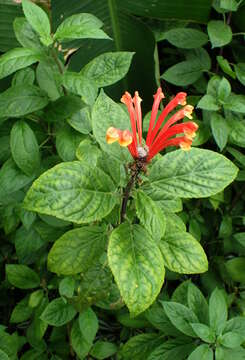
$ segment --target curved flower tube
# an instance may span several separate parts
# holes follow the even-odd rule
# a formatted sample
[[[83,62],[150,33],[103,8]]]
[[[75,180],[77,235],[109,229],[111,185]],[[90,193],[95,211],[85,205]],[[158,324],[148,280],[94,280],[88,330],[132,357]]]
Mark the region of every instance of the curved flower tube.
[[[175,123],[186,117],[192,119],[193,106],[189,105],[186,105],[186,98],[187,94],[183,92],[178,93],[166,106],[157,119],[157,115],[160,103],[164,96],[161,88],[159,87],[154,97],[154,99],[146,141],[146,145],[142,147],[142,124],[141,99],[137,91],[136,91],[133,99],[127,91],[122,97],[121,100],[127,107],[129,113],[132,131],[132,133],[128,130],[122,130],[111,127],[107,130],[106,137],[107,144],[110,144],[117,141],[122,146],[127,146],[131,154],[134,159],[144,159],[148,162],[158,153],[169,146],[178,146],[184,150],[189,150],[196,133],[198,126],[195,122],[191,121],[180,124]],[[174,114],[163,124],[163,123],[166,118],[178,105],[184,106]],[[183,134],[183,136],[174,136]]]

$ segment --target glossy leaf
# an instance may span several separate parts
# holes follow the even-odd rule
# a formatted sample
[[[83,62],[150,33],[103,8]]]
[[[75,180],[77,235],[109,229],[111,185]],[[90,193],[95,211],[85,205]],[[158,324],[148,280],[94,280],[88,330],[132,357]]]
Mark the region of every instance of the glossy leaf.
[[[117,200],[115,192],[115,186],[111,179],[104,172],[97,168],[94,169],[78,161],[59,164],[43,174],[35,181],[26,196],[24,203],[25,208],[45,214],[55,216],[61,219],[71,221],[79,224],[97,220],[102,218],[108,214],[112,210],[115,205]]]
[[[222,190],[234,180],[237,174],[237,168],[232,162],[223,156],[214,152],[207,150],[193,148],[188,153],[181,150],[174,151],[165,155],[152,166],[150,173],[150,179],[152,188],[158,191],[162,191],[173,196],[187,198],[206,197],[217,193]]]
[[[22,116],[44,108],[48,103],[48,100],[45,93],[43,92],[37,87],[33,85],[28,85],[19,85],[11,87],[5,91],[0,94],[0,110],[1,116],[12,117],[20,117]]]
[[[29,289],[37,287],[40,285],[40,281],[39,277],[32,269],[25,265],[13,264],[7,264],[6,267],[6,273],[8,281],[13,285],[18,288],[23,289]]]
[[[193,238],[191,234],[184,232],[179,231],[175,231],[170,233],[166,233],[164,237],[161,240],[159,244],[166,267],[172,271],[180,273],[184,273],[189,274],[206,272],[208,269],[208,262],[205,253],[203,249],[197,240]]]
[[[88,63],[82,70],[82,74],[88,78],[94,81],[98,87],[104,87],[112,84],[122,79],[127,73],[129,69],[134,53],[132,52],[121,52],[110,52],[102,54],[98,56]]]
[[[164,214],[157,204],[148,196],[142,191],[136,191],[136,209],[137,215],[141,221],[141,225],[145,227],[151,235],[153,239],[160,240],[164,236],[166,225],[166,219]]]
[[[54,33],[54,38],[58,40],[75,39],[82,39],[86,38],[99,39],[109,39],[108,35],[104,31],[100,29],[102,27],[103,23],[97,18],[94,15],[86,13],[76,14],[71,16],[67,18],[61,23],[57,29],[55,35]]]
[[[48,256],[48,266],[50,271],[63,275],[72,275],[86,271],[101,255],[105,248],[106,241],[107,237],[102,228],[94,226],[90,227],[84,227],[67,231],[62,237],[57,240],[51,249]]]
[[[11,131],[10,142],[11,150],[13,158],[18,167],[27,175],[32,176],[38,169],[40,165],[40,156],[38,143],[34,133],[27,123],[22,120],[15,123]]]
[[[0,79],[5,77],[20,69],[24,68],[40,60],[42,55],[35,50],[26,48],[16,48],[9,51],[0,57]]]
[[[121,225],[113,231],[109,239],[108,256],[109,265],[112,271],[121,294],[132,315],[135,316],[142,312],[153,303],[160,290],[164,280],[164,266],[162,256],[155,242],[144,228],[138,225],[131,225],[126,223]]]
[[[72,305],[68,303],[65,303],[63,299],[61,298],[56,298],[49,303],[42,313],[40,317],[41,319],[42,320],[50,325],[55,326],[61,326],[72,320],[76,314],[76,311]]]

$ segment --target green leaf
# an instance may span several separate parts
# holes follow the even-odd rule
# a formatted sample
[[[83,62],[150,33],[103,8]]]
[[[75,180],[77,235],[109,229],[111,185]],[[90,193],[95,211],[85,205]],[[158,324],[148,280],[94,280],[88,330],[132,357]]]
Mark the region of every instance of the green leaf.
[[[48,100],[45,94],[38,87],[31,85],[23,84],[25,85],[21,85],[13,86],[8,89],[0,94],[0,112],[2,117],[20,117],[33,112],[39,110],[43,108],[48,104]]]
[[[165,33],[165,38],[173,45],[179,48],[189,49],[198,48],[204,45],[208,42],[208,38],[206,34],[201,31],[195,29],[187,28],[183,28],[179,28],[171,29]]]
[[[207,94],[208,95],[204,95],[200,100],[197,105],[197,107],[202,109],[205,110],[211,111],[215,111],[219,110],[220,106],[215,98],[211,95]]]
[[[235,257],[225,262],[225,266],[226,270],[233,281],[238,282],[245,282],[245,257]]]
[[[54,39],[58,40],[83,39],[87,38],[96,39],[111,39],[104,31],[100,29],[103,24],[98,18],[91,14],[85,13],[79,13],[81,14],[76,14],[69,17],[64,20],[59,26],[56,31],[54,35]]]
[[[189,282],[188,287],[187,298],[188,302],[188,306],[197,316],[200,322],[204,324],[209,324],[208,304],[204,296],[197,286]]]
[[[79,320],[78,318],[79,326],[80,330],[83,337],[86,341],[92,345],[99,327],[98,319],[95,313],[92,309],[93,308],[88,308],[88,309],[79,314]]]
[[[72,275],[86,271],[101,255],[104,251],[107,237],[102,228],[97,226],[92,226],[90,227],[84,227],[67,231],[62,237],[57,240],[51,249],[48,256],[48,266],[50,271],[63,275]]]
[[[63,161],[72,161],[76,159],[76,151],[79,144],[83,138],[84,136],[81,134],[77,132],[68,125],[66,123],[58,129],[56,135],[56,146],[57,152],[60,157]]]
[[[224,106],[225,109],[240,113],[245,113],[245,96],[243,95],[238,95],[233,93],[227,98],[225,103]]]
[[[90,353],[96,359],[100,360],[107,359],[116,353],[118,349],[116,344],[115,344],[111,342],[98,340],[93,346]]]
[[[36,173],[40,166],[40,156],[38,143],[34,133],[27,123],[22,120],[15,123],[11,130],[10,139],[10,143],[12,155],[14,160],[17,165],[25,174],[30,176]]]
[[[88,134],[90,133],[92,128],[91,119],[90,107],[89,106],[85,106],[80,110],[71,115],[67,120],[67,121],[71,127],[75,129],[77,131],[83,134]]]
[[[222,104],[228,98],[231,93],[231,86],[229,82],[226,78],[223,77],[220,82],[218,88],[218,99]]]
[[[229,142],[237,145],[244,148],[245,146],[245,120],[239,119],[234,118],[234,119],[229,118],[230,121],[229,122],[230,131],[229,136]]]
[[[162,303],[164,310],[169,319],[176,328],[180,331],[186,335],[193,337],[197,337],[191,326],[191,323],[199,322],[195,314],[190,309],[183,305],[172,301],[170,302],[164,301],[160,302]]]
[[[170,233],[166,233],[164,237],[160,240],[159,244],[166,267],[170,270],[175,272],[189,274],[206,272],[208,269],[208,263],[207,258],[203,249],[197,240],[193,238],[191,234],[181,231],[175,231]]]
[[[239,64],[235,65],[235,72],[238,79],[242,84],[243,85],[245,86],[245,63],[237,63]]]
[[[29,319],[30,318],[33,311],[33,309],[28,306],[28,297],[26,297],[21,300],[21,301],[17,303],[13,310],[11,314],[10,323],[20,323],[25,321]]]
[[[173,339],[165,341],[151,353],[147,360],[173,360],[171,359],[185,360],[190,353],[194,348],[195,346],[193,342],[188,344],[188,340],[179,338],[177,339]]]
[[[135,360],[142,360],[143,357],[148,358],[148,357],[153,350],[162,343],[162,339],[158,334],[152,333],[143,333],[145,334],[140,334],[132,337],[125,343],[120,351],[120,355],[121,353],[123,357],[123,359],[128,360],[134,359]]]
[[[237,11],[238,8],[240,4],[235,0],[220,0],[220,6],[221,8],[226,10],[227,11]]]
[[[201,77],[203,69],[200,65],[199,61],[193,59],[191,60],[183,61],[172,66],[165,71],[161,77],[163,79],[172,84],[180,86],[186,86],[191,84],[195,82]]]
[[[221,334],[226,324],[227,316],[227,304],[222,290],[218,290],[217,287],[212,293],[209,302],[209,313],[210,327],[215,331],[217,335]]]
[[[239,347],[243,342],[244,341],[244,337],[243,337],[239,334],[235,332],[227,332],[221,336],[220,340],[219,340],[221,344],[222,345],[228,348],[232,348],[231,349]]]
[[[235,317],[226,322],[226,327],[225,325],[224,333],[230,332],[234,333],[238,333],[240,335],[244,338],[245,338],[245,318],[241,316],[236,316],[238,317]]]
[[[136,191],[136,209],[137,215],[141,222],[141,225],[145,227],[149,232],[153,239],[155,239],[158,241],[164,236],[166,225],[166,219],[164,214],[157,204],[148,196],[142,191]]]
[[[164,266],[162,256],[159,249],[154,241],[145,229],[138,225],[131,225],[126,223],[121,225],[113,231],[109,239],[108,254],[108,258],[109,264],[121,294],[132,315],[136,316],[152,304],[160,290],[164,280]]]
[[[60,77],[59,71],[57,66],[52,59],[49,58],[48,60],[39,62],[39,63],[36,69],[36,76],[37,82],[40,88],[45,91],[51,100],[54,101],[58,99],[58,98],[63,95],[61,86],[58,80]]]
[[[22,3],[23,11],[27,20],[34,30],[39,34],[41,38],[40,39],[43,44],[47,46],[51,45],[53,43],[53,39],[50,35],[51,29],[49,19],[47,15],[43,9],[32,2],[28,0],[22,0]]]
[[[24,17],[19,17],[14,20],[13,25],[15,35],[19,43],[25,48],[34,49],[43,51],[43,46],[40,41],[38,34],[35,31]]]
[[[92,144],[90,140],[86,139],[82,141],[81,141],[76,151],[76,156],[78,160],[88,163],[91,167],[96,166],[98,158],[101,156],[101,152],[98,148],[97,146],[93,145]]]
[[[222,347],[217,347],[215,353],[215,359],[218,360],[234,360],[232,359],[240,360],[244,360],[245,358],[245,350],[241,347],[234,349],[229,349]]]
[[[12,86],[23,84],[33,85],[35,80],[35,73],[33,69],[31,68],[27,68],[19,70],[15,73],[12,79],[12,83],[11,81]]]
[[[110,154],[113,157],[126,163],[131,157],[127,148],[120,147],[119,143],[114,143],[109,145],[106,141],[106,133],[107,129],[111,126],[122,129],[130,129],[130,122],[128,114],[117,104],[111,99],[102,91],[101,91],[93,107],[92,116],[92,121],[93,133],[96,139],[101,147],[103,151]]]
[[[68,298],[72,298],[74,293],[75,287],[76,286],[75,279],[71,277],[66,277],[62,279],[59,284],[59,293],[61,297],[64,296]]]
[[[29,289],[37,287],[40,285],[40,280],[38,275],[31,269],[25,265],[13,264],[7,264],[6,267],[6,274],[9,282],[16,287],[22,289]]]
[[[17,5],[14,1],[8,1],[4,0],[4,1],[1,0],[0,5],[0,52],[5,52],[19,45],[15,37],[15,35],[13,29],[13,22],[16,17],[21,16],[23,15],[21,7]]]
[[[234,79],[236,79],[236,74],[232,69],[227,59],[226,59],[222,56],[217,56],[216,58],[219,65],[223,71],[225,73],[232,77]]]
[[[209,343],[214,343],[215,341],[215,334],[213,330],[212,332],[212,329],[206,325],[201,323],[193,323],[191,324],[192,328],[198,337],[203,341]]]
[[[236,149],[231,147],[227,147],[227,151],[234,156],[235,160],[237,160],[240,165],[245,168],[245,155],[244,155],[239,151]]]
[[[79,323],[77,319],[73,324],[71,332],[71,343],[72,347],[78,356],[83,359],[89,352],[92,345],[92,343],[87,341],[84,337],[80,330]]]
[[[212,46],[212,48],[219,47],[226,45],[231,42],[232,38],[232,32],[231,27],[224,22],[219,20],[210,20],[208,24],[207,29],[208,33]]]
[[[188,360],[213,360],[213,352],[211,348],[210,349],[208,345],[202,344],[204,345],[199,345],[190,355],[188,358]]]
[[[26,67],[40,60],[41,58],[41,54],[37,52],[37,51],[33,49],[23,48],[15,48],[0,56],[0,79],[5,77],[13,73],[18,70]]]
[[[159,160],[155,162],[151,169],[149,178],[153,189],[157,191],[161,191],[166,193],[175,197],[192,198],[206,197],[217,193],[221,191],[234,180],[237,174],[237,169],[232,162],[223,156],[212,151],[201,149],[192,148],[188,153],[181,150],[174,151],[167,154]]]
[[[8,159],[3,165],[0,171],[0,181],[1,185],[0,190],[0,199],[4,198],[6,196],[19,190],[24,187],[28,184],[33,180],[34,176],[30,176],[32,177],[26,175],[17,167],[12,159]]]
[[[73,93],[81,96],[82,100],[88,105],[93,105],[94,102],[97,96],[98,89],[96,83],[92,80],[94,79],[90,79],[85,75],[79,73],[71,72],[66,72],[62,77],[62,83],[66,89],[67,89]]]
[[[227,143],[228,139],[229,129],[226,119],[225,119],[219,114],[215,112],[211,114],[211,125],[212,133],[217,144],[221,152],[224,149]]]
[[[35,262],[40,256],[40,251],[45,244],[45,242],[40,236],[36,230],[32,227],[28,230],[23,227],[20,227],[16,232],[15,239],[15,244],[16,252],[18,259],[19,263],[24,264],[30,264]]]
[[[69,95],[65,96],[62,96],[53,102],[50,102],[46,108],[45,109],[45,118],[48,122],[61,123],[63,119],[64,120],[71,116],[75,113],[79,111],[83,106],[83,102],[81,101],[80,97],[73,95]]]
[[[98,220],[104,217],[111,212],[117,201],[117,197],[115,191],[115,186],[111,179],[101,170],[97,168],[92,168],[78,161],[61,163],[41,175],[33,184],[29,190],[24,201],[24,207],[29,210],[36,211],[45,214],[55,216],[60,219],[74,222],[79,224]]]
[[[82,70],[82,74],[88,78],[94,81],[98,87],[104,87],[115,83],[123,78],[127,73],[129,69],[134,53],[132,52],[125,52],[127,51],[122,52],[116,51],[118,52],[110,52],[102,54],[98,56],[88,63]]]
[[[40,304],[44,297],[44,291],[40,289],[38,290],[37,290],[31,293],[29,298],[28,305],[31,308],[35,308],[40,305]]]
[[[9,356],[4,352],[5,351],[0,350],[0,360],[10,360]]]
[[[76,314],[76,311],[72,305],[64,302],[62,298],[56,298],[49,303],[42,313],[40,317],[40,319],[52,326],[61,326],[72,320]]]

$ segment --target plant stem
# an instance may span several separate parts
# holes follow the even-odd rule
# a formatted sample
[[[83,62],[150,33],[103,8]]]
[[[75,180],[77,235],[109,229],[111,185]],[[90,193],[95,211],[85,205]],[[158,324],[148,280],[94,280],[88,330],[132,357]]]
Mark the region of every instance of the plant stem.
[[[64,72],[63,67],[62,67],[58,57],[55,49],[52,47],[51,51],[52,55],[53,58],[58,67],[60,73],[62,76]],[[62,84],[62,88],[65,96],[66,94],[67,96],[67,92],[64,86]]]

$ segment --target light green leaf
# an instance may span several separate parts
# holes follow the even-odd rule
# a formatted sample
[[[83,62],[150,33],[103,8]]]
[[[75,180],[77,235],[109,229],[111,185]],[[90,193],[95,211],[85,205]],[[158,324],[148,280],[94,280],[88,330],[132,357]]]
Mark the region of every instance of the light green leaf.
[[[165,38],[173,45],[179,48],[190,49],[198,48],[202,46],[208,42],[208,38],[206,34],[201,31],[195,29],[189,28],[183,28],[179,27],[181,28],[175,28],[170,30],[165,33]]]
[[[99,258],[105,249],[105,246],[107,237],[102,228],[100,227],[93,226],[89,227],[84,227],[71,230],[67,232],[57,240],[51,249],[48,256],[48,266],[50,271],[63,275],[71,275],[84,272]]]
[[[223,71],[224,72],[230,76],[234,79],[236,79],[236,74],[232,69],[227,59],[226,59],[222,56],[217,56],[216,58],[219,65]],[[236,66],[235,67],[236,69]]]
[[[211,95],[207,94],[208,95],[204,95],[200,100],[197,105],[197,107],[202,109],[205,110],[211,111],[215,111],[219,110],[220,106],[217,101],[216,98]]]
[[[78,223],[85,223],[101,219],[111,212],[117,201],[117,197],[115,191],[115,186],[111,179],[101,170],[97,168],[92,168],[78,161],[61,163],[41,175],[33,184],[28,192],[24,201],[24,208],[45,214],[55,216],[61,219]]]
[[[33,84],[35,80],[35,73],[33,69],[29,67],[28,68],[22,69],[16,72],[13,77],[12,80],[11,85],[14,86],[22,84],[34,85]]]
[[[104,87],[115,83],[123,78],[127,73],[129,69],[134,53],[132,52],[122,52],[116,51],[118,52],[110,52],[102,54],[98,56],[88,63],[82,70],[82,74],[86,76],[87,78],[91,79],[95,82],[98,87]]]
[[[164,236],[166,225],[166,219],[164,214],[158,205],[147,195],[142,191],[136,191],[136,209],[137,215],[141,221],[141,225],[145,227],[149,232],[153,239],[160,240],[160,238]]]
[[[92,347],[92,343],[87,341],[82,334],[80,329],[78,320],[76,320],[73,324],[71,332],[71,341],[72,347],[76,353],[79,357],[79,358],[84,359],[85,357],[89,352],[91,347]]]
[[[239,81],[245,86],[245,63],[237,63],[239,64],[235,65],[235,69],[236,75]]]
[[[188,360],[213,360],[213,352],[211,348],[207,345],[203,344],[201,345],[200,345],[192,352],[188,358]]]
[[[193,238],[191,234],[184,232],[178,231],[173,232],[165,234],[164,238],[162,238],[159,244],[165,264],[170,270],[175,272],[189,274],[206,272],[208,269],[208,262],[205,253],[203,249],[197,240]]]
[[[72,320],[75,316],[76,315],[76,311],[72,305],[68,303],[65,303],[62,298],[56,298],[49,303],[42,313],[40,317],[40,319],[52,326],[61,326]]]
[[[20,117],[22,116],[44,108],[48,103],[48,100],[45,93],[41,91],[38,87],[31,85],[22,84],[22,85],[13,86],[8,89],[0,94],[0,112],[2,117],[6,116],[7,117]]]
[[[230,26],[224,22],[220,20],[210,20],[208,24],[207,29],[208,33],[212,46],[212,48],[219,47],[226,45],[231,42],[232,38],[232,31]]]
[[[5,351],[0,350],[0,360],[10,360],[9,356],[4,352]]]
[[[226,120],[219,114],[215,112],[211,114],[211,125],[212,133],[217,144],[221,152],[223,150],[226,145],[228,140],[229,128]]]
[[[216,288],[212,293],[209,302],[209,315],[210,327],[215,331],[217,335],[221,334],[226,324],[227,316],[227,304],[224,296],[223,291]]]
[[[222,104],[228,98],[231,93],[231,86],[228,80],[224,77],[223,77],[220,82],[218,88],[218,99]]]
[[[232,348],[231,349],[239,347],[243,342],[244,341],[244,337],[243,337],[239,334],[235,332],[227,332],[221,336],[220,340],[219,340],[222,345],[228,348]]]
[[[35,308],[39,306],[44,297],[44,291],[42,289],[38,289],[40,290],[37,290],[31,293],[29,298],[28,305],[31,308]]]
[[[16,165],[12,159],[11,158],[5,162],[2,167],[0,171],[0,181],[1,185],[0,190],[0,199],[1,199],[10,194],[14,192],[19,190],[28,184],[33,180],[34,176],[28,176],[23,173]]]
[[[215,334],[213,330],[211,328],[204,324],[200,323],[192,323],[191,325],[194,331],[199,338],[203,341],[209,343],[214,343],[215,341]]]
[[[25,48],[16,48],[7,52],[1,56],[0,57],[0,79],[5,77],[15,72],[20,69],[24,68],[40,60],[42,56],[41,55],[37,50]]]
[[[64,296],[68,298],[72,298],[75,290],[76,282],[74,278],[72,277],[66,277],[62,279],[59,284],[59,293],[61,297]]]
[[[38,34],[36,32],[24,17],[19,17],[14,20],[13,25],[15,35],[19,43],[25,48],[34,49],[43,51],[44,48],[40,41]]]
[[[181,150],[174,151],[165,155],[152,166],[149,176],[152,188],[158,191],[162,191],[168,194],[176,197],[191,198],[207,197],[208,196],[213,195],[221,191],[234,180],[237,174],[237,167],[229,160],[221,155],[209,150],[199,149],[192,148],[188,153]]]
[[[31,176],[36,173],[39,168],[40,164],[40,156],[38,143],[34,133],[27,123],[22,120],[18,120],[14,125],[11,130],[10,139],[10,143],[12,155],[15,162],[20,169],[27,175]]]
[[[58,40],[91,38],[94,39],[111,39],[104,31],[100,29],[103,24],[98,18],[91,14],[85,13],[79,13],[81,14],[76,14],[69,17],[62,22],[58,27],[55,34],[54,33],[54,38]]]
[[[93,107],[92,116],[92,121],[93,133],[96,139],[101,147],[103,151],[110,154],[113,157],[124,162],[128,162],[131,157],[127,148],[120,147],[119,143],[107,144],[106,141],[106,133],[107,129],[111,126],[122,129],[131,129],[129,117],[127,113],[117,104],[111,99],[110,99],[102,90]]]
[[[161,344],[163,339],[157,334],[155,333],[144,333],[132,337],[124,344],[120,352],[120,354],[122,354],[124,360],[142,360],[143,357],[147,358],[154,349]]]
[[[98,319],[95,313],[92,309],[93,308],[89,308],[79,314],[79,320],[78,318],[79,326],[80,330],[83,337],[86,341],[92,345],[99,327]]]
[[[7,264],[6,267],[6,273],[8,281],[13,285],[18,288],[23,289],[29,289],[37,287],[40,285],[40,281],[39,277],[32,269],[25,265],[13,264]]]
[[[225,109],[240,113],[245,113],[245,96],[243,95],[238,95],[233,93],[227,98],[225,103],[224,106]]]
[[[180,331],[186,335],[193,337],[197,337],[191,326],[191,323],[198,322],[198,320],[195,314],[187,307],[179,303],[173,302],[162,301],[161,303],[162,303],[164,310],[169,319],[176,328]]]
[[[67,89],[73,93],[81,96],[82,100],[88,105],[93,105],[94,102],[97,96],[98,89],[94,79],[91,78],[91,79],[87,76],[79,73],[71,72],[66,72],[62,77],[62,83],[66,89]]]
[[[101,153],[97,146],[93,145],[92,144],[90,140],[86,139],[84,140],[82,140],[77,148],[76,152],[76,156],[80,161],[88,163],[91,167],[96,166],[98,158],[100,157]]]
[[[233,318],[226,322],[226,324],[225,328],[223,332],[224,333],[230,332],[237,333],[243,337],[244,339],[245,337],[245,318],[241,316],[237,316]]]
[[[240,347],[234,349],[230,349],[220,346],[216,348],[215,355],[215,360],[244,360],[245,358],[245,352],[244,348]]]
[[[244,148],[245,146],[245,120],[233,118],[235,119],[233,119],[229,117],[229,123],[230,129],[229,138],[229,142],[237,145]]]
[[[40,39],[43,44],[47,46],[51,45],[53,43],[53,39],[50,35],[51,29],[49,19],[47,15],[43,9],[32,2],[28,0],[22,0],[22,3],[23,11],[27,20],[34,30],[39,34],[41,38]]]
[[[237,11],[238,8],[240,4],[239,1],[235,0],[220,0],[220,6],[221,8],[226,10],[227,11]]]
[[[206,300],[204,296],[197,286],[196,287],[193,283],[189,283],[188,286],[187,298],[188,302],[188,306],[197,316],[200,322],[208,325],[209,323],[208,305]]]
[[[113,231],[109,239],[108,256],[109,265],[112,271],[121,294],[132,315],[136,316],[151,305],[160,291],[162,285],[164,280],[164,263],[159,249],[154,241],[145,229],[138,225],[131,225],[126,223],[121,225]]]

